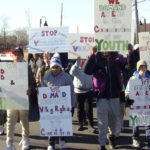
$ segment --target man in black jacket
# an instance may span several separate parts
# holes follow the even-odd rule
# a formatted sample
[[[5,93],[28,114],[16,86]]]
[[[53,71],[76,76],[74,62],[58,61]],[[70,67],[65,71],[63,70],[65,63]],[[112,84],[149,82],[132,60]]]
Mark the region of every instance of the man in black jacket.
[[[96,51],[96,47],[93,47],[91,56],[90,56],[85,65],[84,68],[85,73],[90,74],[88,75],[93,74],[93,81],[95,94],[97,98],[97,116],[98,122],[99,138],[99,142],[101,147],[100,150],[106,150],[105,146],[107,142],[107,138],[108,128],[109,127],[111,131],[111,135],[109,137],[111,149],[116,147],[116,145],[115,141],[117,136],[119,136],[121,129],[120,107],[120,101],[119,97],[122,90],[122,80],[121,73],[122,69],[124,69],[126,63],[126,59],[121,55],[120,55],[116,52],[107,52],[109,51],[95,53]]]

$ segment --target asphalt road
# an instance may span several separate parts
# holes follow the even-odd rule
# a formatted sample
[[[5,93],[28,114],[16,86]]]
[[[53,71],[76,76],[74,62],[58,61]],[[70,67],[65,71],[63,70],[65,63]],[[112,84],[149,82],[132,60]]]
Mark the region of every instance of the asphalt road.
[[[74,135],[73,137],[69,137],[68,140],[67,144],[68,150],[98,150],[99,148],[98,138],[97,134],[89,132],[87,129],[87,126],[85,126],[85,130],[83,131],[77,131],[78,124],[76,116],[76,110],[73,119],[73,127]],[[46,150],[48,144],[47,137],[41,137],[39,131],[39,121],[35,121],[37,122],[30,122],[30,149],[33,150]],[[117,150],[130,150],[134,149],[132,146],[132,133],[131,135],[132,130],[131,129],[128,125],[128,110],[126,111],[125,122],[125,126],[120,136],[117,140]],[[19,145],[19,143],[21,139],[21,130],[20,125],[21,124],[17,123],[15,132],[14,143],[16,150],[21,150],[21,148]],[[142,144],[143,142],[142,148],[139,149],[141,150],[146,150],[145,135],[143,127],[142,129],[141,136]],[[5,146],[5,143],[6,135],[2,135],[1,137],[0,135],[0,150],[4,150]],[[96,129],[97,127],[96,110],[94,107],[94,122]],[[58,143],[56,146],[56,150],[58,150],[60,149]],[[108,145],[106,149],[110,150]]]

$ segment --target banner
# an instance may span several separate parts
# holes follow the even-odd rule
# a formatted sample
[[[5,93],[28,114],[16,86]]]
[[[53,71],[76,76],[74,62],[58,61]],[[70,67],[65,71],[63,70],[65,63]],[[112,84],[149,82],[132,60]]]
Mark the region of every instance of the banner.
[[[83,59],[86,59],[89,55],[92,48],[92,46],[94,46],[95,39],[94,38],[94,34],[90,33],[73,33],[69,34],[69,51],[68,55],[69,59],[77,59],[77,57],[79,57]]]
[[[130,122],[130,126],[146,126],[150,125],[150,79],[132,79],[134,80],[129,80],[129,97],[134,100],[134,102],[130,109],[130,116],[129,114]]]
[[[21,110],[27,110],[29,109],[29,105],[27,93],[28,87],[28,78],[27,63],[23,62],[18,63],[10,62],[1,62],[0,69],[0,109],[4,109]]]
[[[59,52],[68,52],[68,27],[42,27],[44,28],[39,28],[31,29],[29,32],[29,53],[41,53],[48,52],[52,53]]]
[[[123,54],[126,55],[127,53],[128,43],[132,42],[131,41],[131,27],[132,5],[132,1],[130,0],[94,0],[94,21],[95,23],[94,28],[96,45],[98,46],[98,50],[101,51],[118,51]]]
[[[146,61],[148,65],[148,69],[150,70],[150,33],[148,32],[140,32],[139,35],[139,41],[140,49],[139,47],[140,53],[140,59],[142,59]]]
[[[39,101],[40,119],[40,130],[41,136],[72,136],[72,122],[71,107],[71,103],[70,86],[62,86],[58,87],[42,87],[38,88],[39,92],[38,101]]]

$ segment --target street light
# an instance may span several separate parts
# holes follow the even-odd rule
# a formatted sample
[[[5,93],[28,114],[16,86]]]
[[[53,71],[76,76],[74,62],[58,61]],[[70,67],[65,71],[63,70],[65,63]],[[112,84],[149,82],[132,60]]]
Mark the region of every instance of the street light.
[[[140,25],[143,25],[143,24],[141,20],[143,17],[144,21],[144,27],[146,33],[146,18],[142,16],[140,18]]]
[[[45,19],[44,26],[48,26],[47,20],[45,16],[42,16],[40,20],[40,28],[41,26],[43,17]]]

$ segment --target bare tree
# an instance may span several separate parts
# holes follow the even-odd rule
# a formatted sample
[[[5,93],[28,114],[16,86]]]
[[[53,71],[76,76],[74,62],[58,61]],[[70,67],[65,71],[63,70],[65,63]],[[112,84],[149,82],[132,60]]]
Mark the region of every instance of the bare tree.
[[[7,32],[6,31],[8,27],[8,16],[1,16],[1,37],[3,40],[2,39],[3,43],[3,49],[6,49],[7,47]]]
[[[17,29],[19,30],[14,30],[13,32],[13,36],[14,34],[17,38],[17,45],[20,47],[26,47],[28,44],[28,37],[27,30],[25,29]]]
[[[25,12],[26,15],[29,28],[31,27],[30,12],[30,10],[28,8]]]

